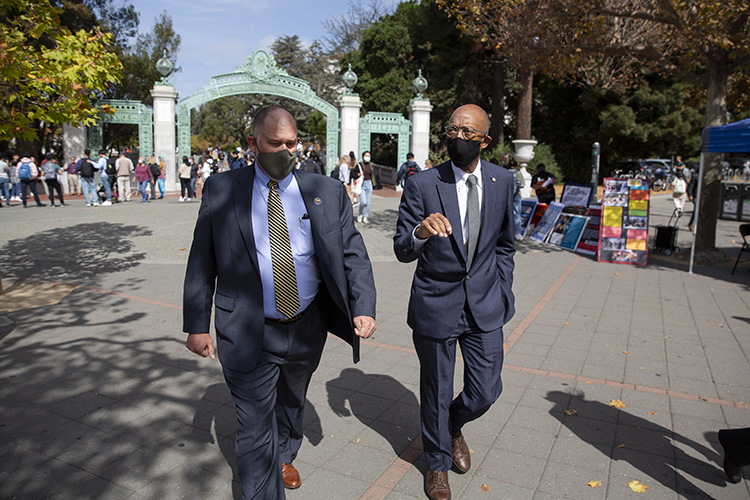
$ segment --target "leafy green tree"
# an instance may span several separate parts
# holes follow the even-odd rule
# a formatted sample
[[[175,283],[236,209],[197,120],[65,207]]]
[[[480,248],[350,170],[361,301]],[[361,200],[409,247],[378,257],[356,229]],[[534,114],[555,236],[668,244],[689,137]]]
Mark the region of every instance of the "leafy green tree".
[[[122,56],[123,68],[123,74],[121,84],[108,94],[109,98],[138,100],[150,105],[153,101],[150,92],[156,82],[160,80],[161,76],[156,69],[156,64],[166,51],[167,56],[175,65],[172,75],[181,72],[181,67],[176,62],[181,42],[181,36],[174,31],[172,17],[164,10],[156,19],[153,28],[149,33],[139,35],[132,47],[127,48]]]
[[[0,6],[0,139],[17,138],[19,148],[38,154],[40,136],[55,124],[69,123],[80,124],[93,124],[99,111],[92,102],[94,94],[105,92],[110,83],[119,81],[121,66],[115,54],[108,50],[113,36],[97,31],[80,30],[72,32],[60,23],[61,10],[46,0],[4,0]]]

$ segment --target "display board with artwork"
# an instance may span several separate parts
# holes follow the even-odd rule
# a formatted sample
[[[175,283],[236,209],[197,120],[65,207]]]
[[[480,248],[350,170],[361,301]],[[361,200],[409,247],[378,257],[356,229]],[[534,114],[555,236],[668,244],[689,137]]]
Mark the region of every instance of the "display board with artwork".
[[[554,227],[549,234],[547,241],[549,244],[563,248],[571,251],[575,250],[580,240],[588,221],[588,217],[565,213],[561,213],[558,217]]]
[[[640,179],[622,179],[606,178],[604,182],[604,194],[600,227],[598,261],[605,262],[645,265],[647,262],[648,246],[649,190],[648,182]]]
[[[597,255],[599,246],[600,227],[601,215],[601,205],[590,205],[587,213],[588,221],[582,235],[576,250],[578,252],[590,255]]]
[[[536,209],[538,203],[537,199],[521,199],[521,212],[520,216],[521,220],[521,230],[516,232],[519,234],[519,240],[524,238],[529,228],[531,220]]]
[[[564,208],[563,204],[554,201],[551,202],[539,221],[534,228],[530,236],[530,239],[537,241],[541,243],[545,241],[548,235],[554,227],[557,219]]]

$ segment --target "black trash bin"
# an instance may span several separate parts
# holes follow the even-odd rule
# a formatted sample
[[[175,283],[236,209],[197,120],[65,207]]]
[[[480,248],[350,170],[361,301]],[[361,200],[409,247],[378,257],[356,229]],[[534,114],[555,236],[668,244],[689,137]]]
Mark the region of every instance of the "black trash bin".
[[[739,220],[741,197],[740,185],[737,183],[722,182],[722,187],[721,208],[720,219]]]
[[[741,202],[739,212],[741,220],[746,221],[750,221],[750,183],[747,182],[740,184],[741,198]]]

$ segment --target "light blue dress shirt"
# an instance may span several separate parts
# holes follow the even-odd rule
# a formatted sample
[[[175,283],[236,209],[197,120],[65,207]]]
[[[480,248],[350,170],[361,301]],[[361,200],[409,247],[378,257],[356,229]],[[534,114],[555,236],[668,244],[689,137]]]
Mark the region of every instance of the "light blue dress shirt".
[[[310,220],[295,176],[291,173],[278,183],[279,196],[283,206],[293,257],[298,288],[300,308],[295,314],[304,311],[313,301],[317,293],[321,279],[311,229]],[[270,189],[267,185],[270,179],[256,164],[252,198],[252,221],[254,238],[263,289],[263,298],[265,317],[276,319],[286,318],[276,308],[275,292],[268,226],[268,197]]]

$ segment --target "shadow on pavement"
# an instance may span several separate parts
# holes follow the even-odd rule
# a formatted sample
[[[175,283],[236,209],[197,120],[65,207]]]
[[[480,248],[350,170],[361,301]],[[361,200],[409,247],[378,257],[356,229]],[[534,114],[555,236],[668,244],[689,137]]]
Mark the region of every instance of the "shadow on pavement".
[[[348,417],[352,414],[364,424],[380,435],[389,443],[396,455],[400,455],[420,434],[418,398],[402,384],[391,376],[379,374],[365,374],[360,369],[348,368],[342,370],[338,378],[327,382],[329,406],[338,417]],[[359,386],[358,390],[343,398],[338,397],[342,388],[349,384]],[[384,412],[388,412],[388,421],[380,419]],[[348,401],[351,411],[344,405]]]
[[[568,430],[613,461],[610,467],[610,482],[619,470],[637,469],[644,476],[650,477],[668,489],[692,499],[710,499],[713,497],[689,480],[688,474],[699,481],[718,486],[726,485],[723,471],[713,466],[720,461],[720,456],[713,450],[655,423],[605,403],[586,399],[584,393],[579,391],[571,395],[560,391],[547,392],[546,399],[556,404],[548,412],[560,420]],[[569,416],[563,412],[567,409],[577,410],[578,414]],[[609,433],[603,429],[616,426],[615,434]],[[688,450],[689,454],[676,444],[684,445]],[[620,474],[631,479],[639,479],[628,475]],[[617,462],[627,467],[616,467]]]
[[[92,286],[96,285],[95,279],[104,273],[114,273],[127,270],[135,266],[146,256],[142,253],[132,253],[135,247],[132,238],[151,236],[152,231],[136,226],[105,222],[93,222],[63,228],[38,232],[28,237],[9,241],[0,247],[0,255],[4,255],[3,271],[42,280],[66,278],[81,284]]]

